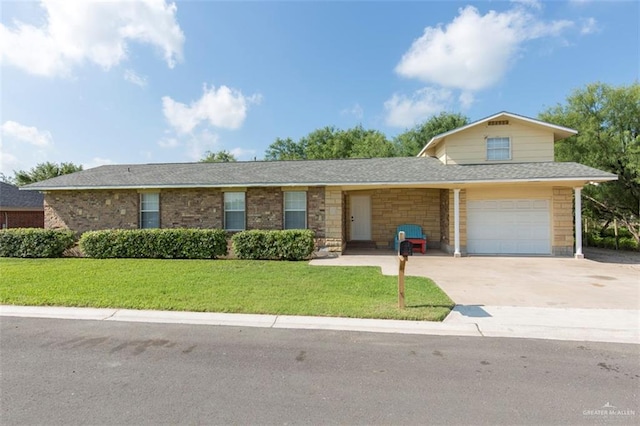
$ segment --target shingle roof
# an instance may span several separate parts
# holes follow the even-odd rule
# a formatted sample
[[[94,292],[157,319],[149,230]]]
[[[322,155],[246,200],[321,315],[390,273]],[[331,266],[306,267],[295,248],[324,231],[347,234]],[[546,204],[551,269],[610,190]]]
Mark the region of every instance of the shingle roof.
[[[391,158],[286,161],[266,161],[215,163],[189,163],[106,165],[62,176],[25,186],[24,189],[39,190],[130,188],[268,186],[315,185],[369,185],[392,184],[430,184],[546,180],[573,180],[602,181],[616,179],[615,175],[575,163],[557,163],[553,162],[501,164],[461,165],[445,165],[435,158],[425,157],[397,157]]]
[[[2,182],[0,182],[0,209],[5,208],[9,208],[13,209],[20,208],[30,209],[43,208],[43,195],[39,193],[35,192],[20,191],[19,188],[13,185]]]

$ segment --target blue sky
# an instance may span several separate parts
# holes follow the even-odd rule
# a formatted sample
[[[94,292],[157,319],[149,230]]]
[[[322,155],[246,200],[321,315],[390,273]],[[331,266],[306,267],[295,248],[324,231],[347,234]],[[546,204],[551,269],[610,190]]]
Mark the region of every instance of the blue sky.
[[[43,161],[74,162],[88,168],[103,164],[198,161],[206,151],[229,150],[242,160],[262,159],[266,149],[277,137],[296,139],[324,126],[349,128],[359,124],[382,131],[390,138],[442,111],[459,112],[475,120],[503,110],[534,117],[548,107],[564,101],[573,90],[595,81],[627,86],[640,78],[640,3],[636,1],[503,1],[325,2],[321,1],[259,2],[231,2],[146,0],[122,2],[62,1],[2,1],[0,22],[1,124],[0,171],[11,177],[14,170],[28,169]]]

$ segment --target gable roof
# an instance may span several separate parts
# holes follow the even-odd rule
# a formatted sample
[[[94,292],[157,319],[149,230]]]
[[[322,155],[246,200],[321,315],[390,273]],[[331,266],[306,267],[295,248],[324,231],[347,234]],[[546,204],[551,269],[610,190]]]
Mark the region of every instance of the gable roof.
[[[396,157],[389,158],[283,161],[262,161],[215,163],[186,163],[106,165],[62,176],[25,186],[23,189],[48,191],[56,190],[177,188],[294,186],[403,185],[416,185],[493,182],[564,181],[574,180],[597,181],[615,180],[618,176],[576,163],[551,162],[462,165],[445,165],[435,158],[427,157]]]
[[[32,192],[20,191],[18,187],[4,182],[0,182],[0,209],[6,209],[17,210],[21,209],[30,210],[43,210],[43,195],[36,192]]]
[[[420,156],[429,148],[435,146],[448,136],[455,134],[484,123],[502,118],[509,118],[536,126],[544,127],[552,131],[554,135],[554,142],[574,135],[578,133],[578,131],[573,129],[549,123],[528,117],[512,113],[505,111],[503,111],[493,115],[473,122],[461,127],[437,135],[433,137],[429,141],[417,155]]]

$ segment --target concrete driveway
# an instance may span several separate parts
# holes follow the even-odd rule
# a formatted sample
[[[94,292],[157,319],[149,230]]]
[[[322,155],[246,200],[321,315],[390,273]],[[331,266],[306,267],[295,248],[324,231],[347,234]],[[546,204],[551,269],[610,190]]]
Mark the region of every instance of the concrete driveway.
[[[640,255],[633,253],[618,254],[591,249],[585,252],[587,258],[581,260],[570,258],[542,257],[468,257],[456,258],[435,254],[419,255],[410,257],[406,269],[406,274],[432,278],[458,305],[509,306],[555,308],[590,308],[640,310]],[[344,255],[334,259],[316,259],[311,262],[316,265],[361,265],[380,266],[384,274],[397,275],[398,271],[397,257],[393,254],[377,255]]]

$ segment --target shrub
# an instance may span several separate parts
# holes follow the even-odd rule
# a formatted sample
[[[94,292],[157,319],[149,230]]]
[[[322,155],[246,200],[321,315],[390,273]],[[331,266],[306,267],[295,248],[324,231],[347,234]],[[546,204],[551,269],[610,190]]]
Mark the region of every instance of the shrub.
[[[274,230],[270,231],[260,230],[251,230],[237,233],[232,238],[233,248],[235,255],[242,259],[263,260],[299,260],[308,259],[313,252],[315,247],[314,234],[312,230]]]
[[[112,230],[90,231],[83,234],[80,240],[80,248],[86,256],[97,258],[163,258],[186,259],[212,259],[227,254],[227,245],[226,232],[218,229],[146,229],[144,230]]]
[[[14,229],[5,229],[0,231],[0,257],[46,258],[57,257],[61,257],[63,252],[74,245],[75,241],[75,236],[74,232],[67,230],[57,230],[34,228],[16,228]]]
[[[618,243],[619,249],[624,250],[638,250],[638,246],[636,242],[633,238],[626,237],[624,238],[620,238]]]

